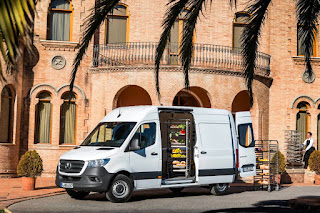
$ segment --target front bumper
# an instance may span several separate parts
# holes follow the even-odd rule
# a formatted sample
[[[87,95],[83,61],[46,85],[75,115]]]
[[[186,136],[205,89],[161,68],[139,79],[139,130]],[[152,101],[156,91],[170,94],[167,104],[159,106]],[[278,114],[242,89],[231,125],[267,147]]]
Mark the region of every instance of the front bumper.
[[[109,184],[114,175],[115,174],[109,173],[108,173],[106,169],[103,167],[99,167],[97,168],[86,168],[82,175],[78,176],[71,176],[63,175],[59,174],[58,167],[57,169],[55,182],[58,187],[61,187],[61,183],[73,183],[73,187],[72,190],[84,191],[93,192],[105,192],[108,190]]]

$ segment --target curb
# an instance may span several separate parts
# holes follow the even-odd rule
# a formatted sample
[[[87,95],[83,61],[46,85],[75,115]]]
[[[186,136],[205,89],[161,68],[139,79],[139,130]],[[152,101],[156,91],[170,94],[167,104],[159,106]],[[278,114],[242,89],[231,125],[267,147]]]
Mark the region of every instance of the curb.
[[[4,211],[6,213],[13,213],[11,211],[5,208]]]

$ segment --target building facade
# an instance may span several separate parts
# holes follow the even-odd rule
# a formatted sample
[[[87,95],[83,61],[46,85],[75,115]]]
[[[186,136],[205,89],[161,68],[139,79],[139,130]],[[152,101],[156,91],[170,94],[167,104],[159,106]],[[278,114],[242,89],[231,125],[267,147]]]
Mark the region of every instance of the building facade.
[[[204,16],[198,22],[195,33],[194,50],[190,72],[190,90],[184,90],[184,78],[179,57],[179,47],[184,20],[183,12],[174,25],[160,67],[160,83],[161,99],[159,99],[155,88],[154,63],[155,51],[161,32],[161,26],[166,10],[166,2],[159,0],[138,1],[134,0],[124,0],[109,14],[92,41],[79,69],[75,84],[74,92],[71,94],[68,87],[74,58],[79,47],[80,37],[85,28],[83,24],[91,9],[95,4],[95,0],[43,0],[37,4],[37,15],[35,19],[33,55],[25,51],[19,61],[18,71],[16,75],[5,74],[7,80],[0,83],[1,94],[0,135],[0,176],[11,176],[16,174],[16,166],[21,155],[28,150],[37,150],[44,162],[44,176],[54,174],[60,155],[80,144],[84,138],[106,114],[117,107],[137,105],[159,105],[194,106],[226,109],[234,112],[248,110],[252,113],[255,139],[279,139],[281,150],[285,150],[285,130],[297,130],[303,134],[312,131],[316,142],[320,123],[319,94],[320,83],[316,78],[311,80],[304,77],[303,54],[300,50],[297,38],[297,26],[294,1],[274,1],[268,12],[268,16],[262,31],[258,56],[256,73],[253,84],[254,104],[250,109],[249,97],[242,71],[242,60],[239,48],[241,44],[240,34],[247,22],[250,15],[243,12],[247,1],[239,1],[236,9],[230,7],[229,2],[225,0],[216,1],[204,11]],[[318,47],[316,43],[314,50],[313,64],[315,78],[319,73]]]

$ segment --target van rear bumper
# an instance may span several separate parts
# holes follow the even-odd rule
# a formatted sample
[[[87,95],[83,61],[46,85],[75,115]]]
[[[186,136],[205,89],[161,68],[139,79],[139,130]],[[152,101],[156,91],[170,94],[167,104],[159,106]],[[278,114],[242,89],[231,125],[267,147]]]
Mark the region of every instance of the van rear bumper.
[[[103,167],[99,167],[97,168],[86,168],[86,169],[81,176],[71,176],[63,175],[59,174],[58,167],[57,169],[55,182],[57,186],[62,188],[60,183],[73,183],[73,188],[69,188],[72,190],[84,191],[93,192],[105,192],[108,190],[109,184],[114,174],[110,173]]]

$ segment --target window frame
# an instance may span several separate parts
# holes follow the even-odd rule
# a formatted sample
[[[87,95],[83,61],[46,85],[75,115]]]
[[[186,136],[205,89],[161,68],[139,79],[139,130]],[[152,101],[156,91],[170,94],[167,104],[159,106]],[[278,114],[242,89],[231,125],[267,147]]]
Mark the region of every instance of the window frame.
[[[9,105],[10,103],[9,110],[9,115],[8,134],[8,141],[4,142],[0,141],[0,144],[13,144],[13,138],[14,120],[14,100],[15,94],[13,90],[7,85],[3,87],[1,91],[1,100],[2,98],[2,91],[5,89],[10,93],[8,97],[4,97],[9,99]]]
[[[234,43],[235,31],[235,26],[246,28],[244,27],[248,26],[249,23],[239,22],[236,21],[237,17],[237,14],[242,14],[247,15],[250,19],[252,15],[252,14],[249,13],[244,11],[238,11],[240,12],[236,12],[234,15],[233,23],[232,28],[232,49],[237,48],[239,47],[234,47]]]
[[[75,104],[76,108],[75,117],[75,137],[75,142],[72,144],[67,144],[63,142],[62,141],[61,129],[62,125],[61,126],[62,118],[62,105],[69,101],[69,100],[63,99],[64,96],[69,94],[71,92],[69,91],[67,92],[65,92],[61,97],[61,98],[63,101],[63,102],[60,107],[60,119],[59,136],[59,145],[62,146],[73,146],[77,144],[77,131],[78,111],[78,107],[77,102],[76,104],[78,98],[76,94],[75,93],[71,94],[74,95],[75,99],[70,101],[70,102]]]
[[[116,43],[108,43],[108,19],[109,17],[122,18],[126,18],[127,23],[126,24],[126,42],[124,43],[128,43],[129,41],[129,36],[130,20],[130,16],[129,12],[128,5],[122,3],[118,3],[117,5],[122,6],[126,8],[126,15],[121,15],[109,14],[107,15],[105,21],[105,39],[104,43],[108,45],[109,44],[118,44]]]
[[[139,131],[142,125],[149,124],[154,124],[155,126],[155,139],[153,143],[153,144],[150,145],[143,148],[141,148],[141,131],[140,134],[139,141],[140,149],[138,150],[134,150],[137,151],[141,150],[154,146],[156,144],[157,136],[157,122],[153,121],[149,121],[151,122],[147,122],[139,124],[137,128],[134,132],[130,140],[127,148],[128,151],[132,140],[137,132],[138,131]]]
[[[238,127],[238,135],[239,145],[244,148],[250,148],[255,147],[255,142],[253,128],[252,123],[245,123],[243,124],[239,124]],[[246,131],[249,126],[251,130],[252,141],[251,139],[252,142],[247,146],[248,145],[244,145],[240,142],[242,142],[241,138],[242,140],[243,135],[240,135],[240,128],[242,128],[242,126],[246,126],[246,128],[247,126]],[[246,133],[248,132],[245,132],[245,137],[244,135],[245,141],[246,143]]]
[[[67,41],[61,41],[62,42],[72,42],[72,38],[73,24],[73,11],[72,0],[64,0],[67,1],[70,3],[70,9],[60,9],[52,8],[52,2],[56,0],[51,0],[49,7],[47,19],[47,40],[58,41],[59,41],[61,40],[56,40],[50,39],[51,25],[51,16],[52,12],[65,13],[69,13],[70,15],[70,25],[69,40]]]
[[[168,40],[167,41],[167,53],[169,57],[169,63],[172,65],[176,65],[174,64],[175,63],[171,64],[171,57],[179,57],[180,53],[180,46],[182,42],[183,37],[183,33],[184,23],[186,20],[187,19],[183,16],[180,15],[184,12],[190,11],[190,8],[184,8],[184,10],[180,13],[178,17],[175,21],[176,22],[178,22],[178,33],[179,31],[178,40],[178,52],[171,52],[170,47],[170,43],[175,43],[170,41],[171,35],[170,33]],[[191,42],[195,43],[195,30],[193,33],[193,41]],[[192,57],[193,57],[195,53],[193,51]],[[178,60],[179,62],[179,59]]]
[[[53,104],[51,102],[52,98],[53,98],[51,93],[48,91],[42,91],[38,93],[37,97],[39,101],[38,102],[35,106],[35,123],[34,140],[33,144],[36,145],[52,145],[52,134],[53,112]],[[38,129],[40,128],[37,128],[37,119],[39,111],[38,108],[38,104],[41,102],[49,102],[51,104],[50,125],[50,142],[48,143],[43,143],[37,142],[38,136]],[[39,99],[38,96],[42,93],[47,93],[49,94],[51,99]]]
[[[318,35],[316,31],[314,33],[315,38],[313,44],[313,54],[309,56],[312,57],[317,57],[317,43]],[[297,40],[296,45],[296,55],[302,57],[306,56],[304,55],[300,55],[299,52],[299,42],[298,33],[299,27],[302,25],[297,24],[296,36]]]
[[[305,112],[306,114],[306,132],[309,132],[310,130],[310,118],[311,116],[309,112],[310,106],[310,104],[308,102],[302,101],[298,103],[297,106],[298,111],[296,115],[296,116],[301,112]],[[306,108],[307,109],[303,109],[299,108],[299,104],[304,104]],[[297,117],[296,119],[296,130],[297,128]]]

